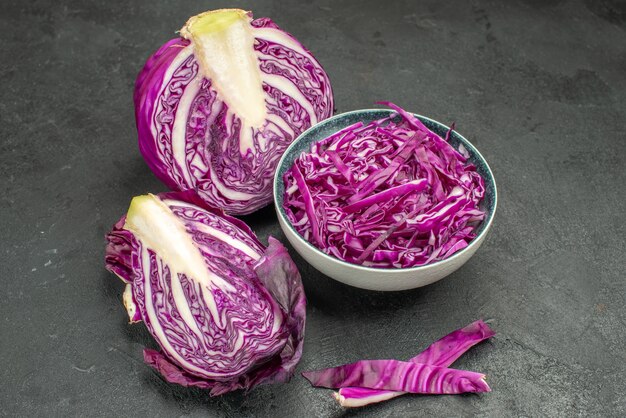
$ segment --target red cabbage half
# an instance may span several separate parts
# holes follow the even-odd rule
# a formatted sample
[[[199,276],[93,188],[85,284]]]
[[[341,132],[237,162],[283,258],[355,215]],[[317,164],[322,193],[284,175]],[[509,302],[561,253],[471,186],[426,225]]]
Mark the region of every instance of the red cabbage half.
[[[202,200],[231,214],[248,214],[270,203],[272,199],[272,179],[279,159],[288,145],[302,132],[333,113],[333,98],[329,79],[321,66],[308,50],[289,34],[283,31],[268,18],[253,19],[251,13],[236,9],[224,9],[193,16],[181,30],[181,38],[170,40],[148,59],[136,82],[134,97],[140,151],[153,172],[172,190],[195,190]]]
[[[485,193],[484,180],[469,161],[464,149],[457,151],[448,142],[426,127],[417,117],[390,103],[385,102],[398,113],[368,124],[356,123],[312,145],[310,152],[301,154],[283,177],[285,189],[283,204],[287,217],[301,236],[326,253],[348,262],[377,268],[406,268],[423,265],[444,259],[467,246],[475,236],[475,227],[485,216],[479,205]]]
[[[305,297],[299,273],[284,247],[272,237],[266,249],[244,223],[207,206],[191,192],[174,192],[134,197],[126,216],[122,217],[107,236],[106,267],[127,283],[124,300],[131,322],[143,321],[162,350],[144,350],[144,359],[169,382],[209,389],[214,396],[238,389],[249,389],[261,383],[282,382],[290,378],[301,356],[305,322]]]

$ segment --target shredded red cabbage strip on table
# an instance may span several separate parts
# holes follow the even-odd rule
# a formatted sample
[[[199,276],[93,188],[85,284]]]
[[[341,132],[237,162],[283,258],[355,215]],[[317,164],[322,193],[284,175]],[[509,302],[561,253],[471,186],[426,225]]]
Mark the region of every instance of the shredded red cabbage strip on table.
[[[396,114],[366,124],[358,123],[347,127],[312,145],[310,152],[301,154],[283,177],[285,188],[283,206],[289,220],[301,236],[326,253],[348,262],[377,268],[408,268],[428,264],[448,257],[467,246],[475,236],[475,228],[486,214],[478,207],[485,193],[484,180],[469,161],[467,151],[462,147],[457,151],[448,142],[450,130],[444,139],[429,129],[415,116],[389,102],[381,102],[392,108]]]
[[[448,368],[419,363],[390,360],[362,360],[354,363],[322,370],[303,372],[302,375],[314,386],[319,387],[336,388],[346,386],[350,386],[381,390],[401,391],[406,393],[427,394],[454,394],[487,392],[491,390],[485,380],[485,375],[475,372]]]
[[[426,349],[408,361],[442,367],[449,367],[462,355],[468,350],[475,345],[494,336],[495,332],[482,320],[478,320],[441,338],[432,344]],[[334,396],[340,404],[345,407],[359,407],[374,403],[385,401],[405,394],[406,392],[397,391],[379,390],[357,387],[342,387]]]

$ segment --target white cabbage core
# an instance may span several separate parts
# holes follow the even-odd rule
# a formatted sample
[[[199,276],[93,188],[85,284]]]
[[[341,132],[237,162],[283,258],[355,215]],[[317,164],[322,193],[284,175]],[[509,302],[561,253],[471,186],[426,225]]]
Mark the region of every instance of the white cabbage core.
[[[258,60],[254,50],[254,40],[253,29],[250,23],[251,19],[246,12],[238,9],[224,9],[204,13],[191,17],[181,31],[181,35],[192,42],[195,57],[205,78],[211,79],[212,86],[231,111],[239,117],[242,123],[242,131],[252,128],[257,129],[261,128],[267,118],[267,113]]]
[[[157,197],[151,194],[133,198],[125,222],[124,229],[131,231],[142,244],[144,248],[154,251],[169,268],[170,272],[172,293],[175,303],[185,322],[189,324],[195,323],[184,294],[180,278],[180,274],[185,274],[189,280],[197,283],[206,289],[217,288],[234,291],[233,287],[222,278],[214,274],[207,268],[201,253],[194,243],[184,225],[172,212],[170,208]],[[206,292],[205,301],[213,318],[218,324],[222,322],[215,302],[212,297],[211,292]],[[149,267],[150,263],[145,264]]]

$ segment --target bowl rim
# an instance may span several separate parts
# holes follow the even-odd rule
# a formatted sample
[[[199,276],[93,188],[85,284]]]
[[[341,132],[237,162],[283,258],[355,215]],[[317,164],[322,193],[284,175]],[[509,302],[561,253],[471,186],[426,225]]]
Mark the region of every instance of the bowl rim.
[[[300,134],[286,149],[280,159],[274,176],[273,191],[273,198],[276,212],[281,224],[285,225],[298,240],[315,253],[327,261],[360,271],[366,271],[370,273],[392,273],[405,274],[413,272],[422,272],[454,261],[481,244],[492,224],[497,210],[498,196],[495,178],[489,165],[484,157],[475,146],[455,129],[454,131],[466,147],[470,148],[484,165],[494,189],[493,210],[487,213],[486,224],[482,230],[466,247],[447,258],[424,265],[406,268],[384,268],[363,266],[345,261],[325,253],[302,237],[295,229],[284,212],[284,208],[279,204],[278,193],[278,182],[282,180],[280,173],[287,157],[295,146],[312,131],[336,120],[351,115],[364,115],[379,112],[387,112],[391,114],[398,114],[393,109],[372,108],[370,109],[358,109],[334,115],[312,126]],[[450,129],[448,126],[433,119],[413,112],[408,112],[419,118]]]

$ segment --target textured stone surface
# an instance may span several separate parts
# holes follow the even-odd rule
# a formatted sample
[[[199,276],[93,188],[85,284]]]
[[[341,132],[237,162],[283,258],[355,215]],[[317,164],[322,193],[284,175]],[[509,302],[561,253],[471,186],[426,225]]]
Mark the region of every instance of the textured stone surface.
[[[477,318],[490,318],[499,335],[461,358],[457,366],[488,373],[493,392],[482,396],[408,396],[345,415],[384,416],[444,415],[525,416],[626,415],[626,255],[626,133],[626,5],[620,1],[390,1],[309,2],[260,1],[239,3],[259,16],[269,16],[308,46],[326,68],[333,84],[338,112],[369,107],[377,100],[392,100],[408,109],[446,123],[456,121],[458,130],[476,145],[490,163],[499,186],[499,210],[489,238],[471,261],[449,278],[420,290],[385,294],[348,288],[318,274],[298,258],[309,300],[306,346],[299,370],[328,366],[363,358],[409,358],[434,339]],[[247,396],[239,393],[211,399],[205,392],[166,384],[141,362],[141,348],[154,345],[142,326],[128,326],[121,302],[122,284],[103,268],[104,233],[124,211],[133,195],[164,190],[141,159],[137,149],[131,97],[134,78],[148,55],[175,33],[189,15],[217,6],[213,2],[7,1],[0,4],[0,282],[0,416],[342,416],[327,390],[311,388],[300,376],[288,384],[257,388]],[[245,218],[264,240],[270,233],[282,239],[272,207]]]

